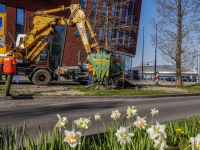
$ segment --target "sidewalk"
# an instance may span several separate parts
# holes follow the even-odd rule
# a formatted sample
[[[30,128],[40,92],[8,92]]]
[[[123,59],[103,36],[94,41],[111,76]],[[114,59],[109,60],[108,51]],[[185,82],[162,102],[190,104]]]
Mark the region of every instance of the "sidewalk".
[[[156,83],[151,80],[145,80],[147,81],[143,80],[139,80],[141,81],[135,80],[130,80],[128,81],[132,84],[141,85],[156,85],[154,84]],[[175,85],[175,81],[172,82],[172,81],[159,80],[158,83],[158,85]],[[181,84],[186,85],[191,85],[197,83],[195,82],[185,81]]]

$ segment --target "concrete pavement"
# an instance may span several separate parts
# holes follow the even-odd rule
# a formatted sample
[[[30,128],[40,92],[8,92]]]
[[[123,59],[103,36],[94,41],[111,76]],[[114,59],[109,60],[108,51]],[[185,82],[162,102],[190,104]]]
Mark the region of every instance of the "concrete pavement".
[[[138,85],[136,84],[141,85],[155,85],[155,81],[154,83],[153,80],[145,80],[147,81],[143,80],[139,80],[141,81],[135,80],[129,80],[130,83],[134,84]],[[158,83],[158,85],[175,85],[175,81],[172,82],[172,81],[159,80]],[[182,84],[185,85],[191,85],[196,83],[197,82],[183,81]]]

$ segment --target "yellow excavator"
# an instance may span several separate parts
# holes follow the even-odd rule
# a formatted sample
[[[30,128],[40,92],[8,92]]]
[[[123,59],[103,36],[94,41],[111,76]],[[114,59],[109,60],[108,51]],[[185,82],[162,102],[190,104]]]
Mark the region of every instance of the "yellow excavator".
[[[18,36],[16,44],[14,48],[12,48],[11,44],[5,44],[6,25],[5,24],[6,15],[2,13],[0,15],[0,57],[5,56],[10,50],[14,50],[14,56],[18,63],[20,73],[20,71],[27,76],[28,76],[30,81],[37,85],[48,85],[50,81],[55,80],[59,80],[60,72],[59,67],[63,58],[63,48],[64,46],[67,26],[76,26],[80,34],[83,44],[88,55],[87,59],[94,67],[94,77],[95,84],[103,84],[105,81],[105,77],[107,78],[106,82],[108,86],[109,75],[113,79],[112,83],[122,73],[122,69],[119,64],[120,60],[117,60],[113,52],[109,50],[101,49],[95,38],[95,34],[92,29],[88,17],[79,4],[73,4],[68,7],[61,6],[57,9],[45,10],[38,11],[31,15],[28,19],[29,30],[26,34],[20,37],[20,35]],[[60,16],[51,15],[68,9],[70,9],[71,13],[68,19]],[[93,44],[92,43],[88,36],[87,30],[89,30],[92,39],[94,39]],[[71,71],[73,72],[68,75],[75,78],[76,71]],[[114,62],[118,61],[117,65],[111,66],[111,61]],[[68,69],[66,72],[70,72]]]

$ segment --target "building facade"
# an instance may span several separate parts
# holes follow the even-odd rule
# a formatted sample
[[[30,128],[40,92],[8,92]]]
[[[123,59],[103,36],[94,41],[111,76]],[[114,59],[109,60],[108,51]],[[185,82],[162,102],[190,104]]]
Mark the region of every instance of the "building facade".
[[[156,71],[158,71],[159,78],[160,77],[165,78],[169,77],[173,77],[174,79],[176,76],[176,66],[174,65],[157,65],[156,67]],[[192,68],[182,67],[181,77],[183,78],[187,77],[192,78],[196,78],[196,77],[198,74],[197,70],[196,70]],[[155,66],[143,66],[143,77],[148,79],[149,78],[153,79],[154,77],[155,79]],[[138,67],[131,68],[131,70],[140,70],[140,76],[142,76],[142,66],[138,66]]]
[[[58,8],[59,6],[63,5],[66,7],[70,6],[71,4],[75,4],[79,3],[87,13],[90,19],[90,21],[95,32],[97,41],[100,45],[104,45],[106,39],[105,36],[106,35],[109,44],[117,45],[114,50],[116,50],[122,57],[125,61],[127,67],[125,68],[130,68],[129,63],[130,58],[134,57],[136,53],[137,36],[138,32],[139,22],[141,7],[142,0],[0,0],[0,12],[6,13],[6,30],[7,28],[6,41],[7,43],[11,43],[15,42],[18,34],[23,34],[27,33],[29,28],[28,19],[30,15],[39,10],[45,10]],[[85,61],[87,54],[85,50],[78,32],[77,28],[68,26],[67,28],[61,27],[63,28],[57,29],[61,32],[65,32],[63,36],[65,42],[61,52],[63,56],[59,63],[62,67],[69,66],[77,66],[78,62],[78,52],[81,51],[82,55],[82,62]],[[109,19],[108,32],[109,33],[105,34],[105,19],[106,11]],[[70,10],[65,10],[67,11],[54,14],[68,18],[70,14]],[[119,28],[125,26],[128,28]]]

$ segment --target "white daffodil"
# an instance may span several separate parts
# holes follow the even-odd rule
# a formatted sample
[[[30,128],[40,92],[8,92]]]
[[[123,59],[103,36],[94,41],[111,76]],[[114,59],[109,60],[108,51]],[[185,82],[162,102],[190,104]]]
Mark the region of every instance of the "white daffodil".
[[[145,129],[145,127],[147,124],[145,119],[146,117],[141,118],[138,116],[137,115],[137,119],[133,124],[139,128],[139,129],[143,129],[141,128]]]
[[[160,150],[166,150],[164,149],[168,147],[165,141],[163,140],[160,145]],[[154,148],[158,148],[159,144],[159,140],[154,139]]]
[[[151,112],[152,116],[157,115],[159,111],[157,110],[156,109],[156,108],[152,109],[151,108]]]
[[[82,117],[76,120],[74,120],[74,122],[79,129],[85,129],[86,125],[86,124],[83,118]]]
[[[87,129],[91,127],[91,122],[90,117],[88,118],[83,118],[86,124],[85,129]]]
[[[134,117],[132,116],[136,115],[137,111],[137,109],[135,109],[135,105],[134,107],[133,105],[131,109],[128,105],[127,107],[128,107],[126,115],[127,113],[128,117]]]
[[[97,115],[94,115],[94,117],[96,121],[99,120],[100,122],[101,117],[100,113],[97,113]]]
[[[150,139],[156,139],[154,138],[159,137],[159,140],[164,140],[162,139],[167,138],[165,131],[166,125],[160,125],[156,120],[156,125],[152,125],[152,127],[147,129],[146,131],[148,131],[146,132],[150,134]]]
[[[82,118],[82,117],[74,121],[75,125],[76,123],[77,128],[81,129],[82,130],[87,129],[91,126],[91,122],[90,118]]]
[[[111,118],[113,118],[115,121],[118,117],[119,119],[121,114],[120,111],[119,113],[117,109],[116,111],[112,111]]]
[[[197,150],[196,149],[199,150],[200,150],[200,134],[198,133],[196,137],[192,137],[191,136],[190,141],[192,144],[192,150],[195,150],[193,149]],[[195,148],[195,147],[196,147],[197,148]]]
[[[114,134],[117,136],[118,140],[122,146],[122,144],[130,143],[129,142],[131,141],[131,137],[135,136],[133,135],[135,134],[131,133],[130,134],[129,127],[124,127],[120,126],[120,129],[116,131],[118,132]]]
[[[55,127],[57,127],[59,128],[60,131],[62,126],[63,128],[64,126],[64,129],[67,123],[68,123],[67,118],[68,117],[63,117],[62,119],[58,113],[57,115],[59,119],[59,120]]]
[[[75,132],[75,129],[71,131],[65,130],[65,135],[64,142],[68,142],[69,145],[71,145],[69,146],[73,148],[77,146],[76,145],[82,144],[81,143],[81,136],[82,136],[81,132]]]

